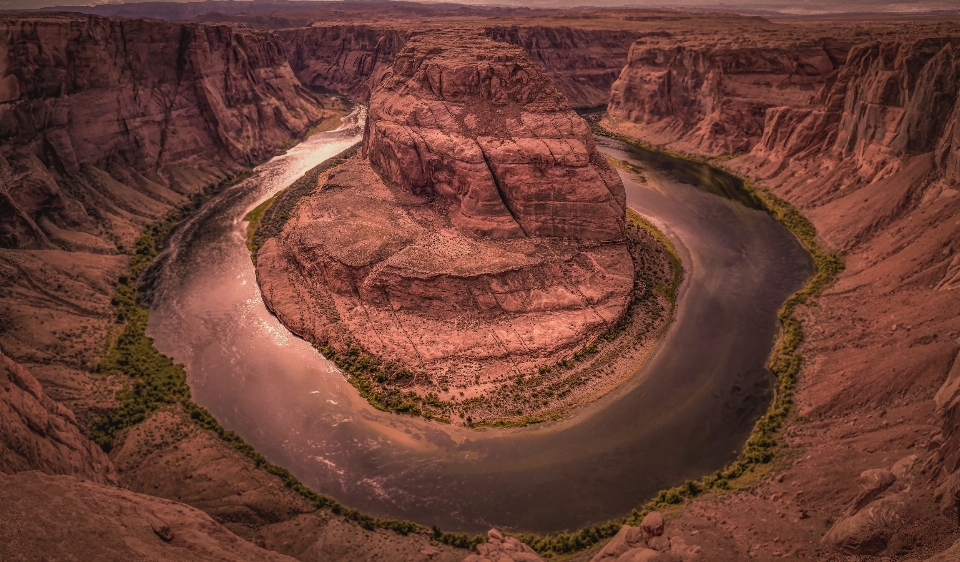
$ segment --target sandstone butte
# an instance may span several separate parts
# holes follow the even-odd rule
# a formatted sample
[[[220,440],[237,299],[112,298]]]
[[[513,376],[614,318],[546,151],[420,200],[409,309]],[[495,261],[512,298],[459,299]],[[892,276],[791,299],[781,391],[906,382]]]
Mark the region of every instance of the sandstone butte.
[[[625,193],[618,174],[597,151],[588,124],[574,112],[548,76],[530,62],[523,49],[490,40],[477,32],[447,31],[411,36],[371,96],[361,155],[321,176],[315,194],[303,199],[277,239],[269,239],[257,253],[258,278],[268,307],[295,333],[342,354],[352,346],[411,371],[413,380],[397,380],[405,392],[438,393],[442,399],[476,398],[521,373],[532,374],[570,356],[615,326],[625,314],[634,290],[634,264],[626,244]]]
[[[211,183],[264,157],[319,117],[324,105],[302,84],[365,96],[389,70],[418,19],[434,8],[347,6],[331,8],[217,2],[204,18],[217,26],[58,14],[4,15],[0,23],[0,210],[0,343],[4,356],[0,370],[0,555],[14,560],[85,555],[88,559],[227,560],[463,560],[468,552],[432,541],[430,535],[369,531],[328,510],[317,510],[273,476],[175,408],[155,412],[124,435],[108,458],[84,439],[91,419],[118,407],[112,391],[130,382],[89,372],[115,319],[110,300],[127,261],[114,242],[129,246],[138,232]],[[823,245],[844,255],[846,270],[815,306],[801,311],[806,336],[795,402],[802,417],[783,437],[793,456],[774,475],[743,491],[701,497],[685,504],[677,517],[626,526],[599,550],[578,553],[573,559],[727,561],[883,559],[952,562],[960,558],[956,529],[960,468],[960,388],[957,218],[960,202],[960,116],[955,19],[869,21],[836,17],[790,24],[733,16],[626,10],[614,12],[524,16],[496,10],[499,38],[521,45],[575,105],[588,105],[571,84],[609,89],[614,77],[595,69],[621,67],[608,126],[671,149],[706,155],[744,154],[726,165],[760,180],[811,217]],[[211,8],[203,4],[147,4],[82,8],[152,18],[186,19]],[[536,560],[537,556],[495,530],[472,560]],[[633,37],[591,50],[576,37],[610,37],[617,32]],[[159,141],[177,131],[187,150],[156,152]],[[215,111],[199,102],[198,93],[227,101]],[[271,33],[239,28],[236,23],[257,27],[303,27]],[[371,27],[396,31],[393,47],[385,32],[360,32]],[[290,120],[270,119],[275,101]],[[227,69],[235,82],[207,80]],[[627,51],[660,54],[627,60]],[[299,56],[290,46],[305,36]],[[754,74],[740,60],[760,65]]]

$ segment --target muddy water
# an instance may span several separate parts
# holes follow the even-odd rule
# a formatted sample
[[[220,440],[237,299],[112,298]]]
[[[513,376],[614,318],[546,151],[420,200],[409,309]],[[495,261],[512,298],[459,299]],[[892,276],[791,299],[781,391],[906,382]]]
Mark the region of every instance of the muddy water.
[[[776,312],[784,298],[801,286],[811,270],[809,260],[793,237],[765,214],[677,180],[667,172],[648,171],[649,182],[641,185],[625,174],[629,204],[661,227],[681,252],[685,271],[676,318],[654,353],[624,386],[562,421],[525,428],[479,432],[376,411],[361,399],[332,364],[290,333],[264,308],[244,240],[244,214],[313,166],[359,139],[360,127],[357,123],[343,130],[318,135],[258,168],[253,177],[213,199],[177,233],[158,270],[149,331],[159,349],[185,364],[195,400],[275,463],[288,468],[308,485],[350,506],[377,516],[409,519],[448,530],[483,531],[491,526],[537,532],[571,529],[627,513],[660,489],[711,472],[733,459],[770,397],[771,377],[764,365],[777,331]],[[604,152],[645,164],[629,148],[604,141]]]

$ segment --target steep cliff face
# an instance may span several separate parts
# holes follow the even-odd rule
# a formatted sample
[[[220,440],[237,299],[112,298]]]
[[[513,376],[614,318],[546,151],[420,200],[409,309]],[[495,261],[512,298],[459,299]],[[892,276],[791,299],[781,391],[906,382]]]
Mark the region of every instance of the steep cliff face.
[[[37,470],[50,474],[71,475],[103,484],[116,484],[119,478],[113,465],[101,449],[80,432],[73,412],[46,395],[38,382],[28,371],[0,352],[0,472],[13,473],[31,470]]]
[[[937,152],[941,167],[950,168],[952,134],[945,127],[951,117],[960,87],[960,46],[947,38],[929,38],[924,40],[880,42],[859,45],[851,49],[848,61],[827,83],[808,108],[785,107],[771,108],[768,113],[768,123],[762,139],[753,152],[757,157],[776,162],[789,158],[800,160],[825,157],[856,169],[859,182],[878,181],[900,170],[905,160],[916,155]]]
[[[258,277],[267,305],[296,333],[342,353],[354,346],[418,373],[411,380],[390,371],[387,382],[424,395],[442,387],[441,400],[476,397],[499,388],[507,373],[530,372],[567,356],[618,322],[625,312],[633,290],[634,266],[626,242],[624,190],[618,176],[598,154],[586,123],[573,112],[561,94],[519,48],[491,41],[475,31],[420,34],[410,38],[387,77],[372,93],[362,154],[321,176],[318,191],[303,200],[278,237],[267,241],[257,255]]]
[[[897,476],[921,482],[913,491],[896,488],[898,504],[875,504],[902,519],[912,508],[932,512],[931,495],[949,520],[955,522],[960,498],[960,301],[954,291],[960,287],[960,222],[957,121],[960,102],[960,47],[952,37],[908,38],[895,41],[873,42],[852,47],[847,63],[833,75],[809,107],[770,108],[762,142],[750,154],[731,163],[744,173],[753,175],[803,209],[813,219],[822,241],[843,253],[847,268],[835,286],[824,294],[817,309],[806,312],[806,324],[812,327],[803,347],[809,360],[799,401],[808,403],[804,416],[823,424],[846,423],[858,407],[902,412],[889,427],[906,432],[912,424],[931,424],[938,429],[910,440],[926,444],[924,476]],[[909,454],[884,435],[889,422],[879,426],[863,419],[852,422],[861,443],[872,441],[892,459]],[[826,540],[832,548],[861,549],[835,540],[840,536],[860,541],[865,519],[850,516],[840,521]],[[878,526],[879,553],[906,526],[898,521]],[[864,457],[844,460],[855,467],[873,468]],[[827,453],[845,457],[841,447]],[[936,494],[921,494],[932,485]]]
[[[372,90],[392,67],[395,58],[411,35],[425,32],[417,27],[384,24],[341,24],[321,25],[300,29],[285,29],[277,31],[285,46],[290,64],[298,78],[308,86],[339,92],[366,101]],[[563,27],[527,26],[495,26],[484,28],[483,33],[493,40],[520,46],[526,51],[531,61],[544,71],[574,107],[591,107],[607,104],[609,89],[626,62],[629,46],[640,33],[626,30],[594,30]]]
[[[282,39],[291,66],[298,79],[308,86],[338,92],[363,100],[369,99],[370,92],[390,69],[396,57],[409,37],[409,31],[393,26],[355,25],[328,25],[299,29],[281,30],[277,32]]]
[[[594,107],[607,104],[611,87],[626,63],[630,45],[642,34],[636,31],[580,29],[565,27],[525,26],[498,26],[486,28],[485,34],[493,40],[520,46],[526,51],[531,61],[542,68],[573,107]]]
[[[664,32],[639,39],[631,46],[627,64],[612,87],[608,109],[610,115],[639,125],[637,135],[648,141],[694,152],[714,155],[748,152],[761,137],[768,108],[787,105],[804,105],[845,58],[849,44],[830,40],[783,40],[769,43],[732,41],[713,37],[706,44],[674,37]]]
[[[463,34],[457,49],[453,38],[441,37],[445,43],[441,57],[430,51],[427,41],[438,37],[432,34],[404,51],[394,65],[392,75],[373,93],[363,147],[365,156],[385,181],[419,195],[439,195],[455,202],[450,220],[466,233],[501,237],[544,236],[591,240],[623,241],[625,200],[623,187],[618,177],[596,150],[587,124],[570,110],[569,104],[547,76],[530,64],[521,50]]]
[[[286,139],[303,133],[324,114],[320,102],[299,83],[288,66],[281,42],[274,35],[225,27],[64,15],[0,19],[0,143],[0,177],[4,186],[0,202],[4,209],[0,241],[6,247],[48,247],[56,244],[71,249],[107,251],[118,241],[128,245],[141,227],[185,201],[185,197],[243,167],[268,156]]]

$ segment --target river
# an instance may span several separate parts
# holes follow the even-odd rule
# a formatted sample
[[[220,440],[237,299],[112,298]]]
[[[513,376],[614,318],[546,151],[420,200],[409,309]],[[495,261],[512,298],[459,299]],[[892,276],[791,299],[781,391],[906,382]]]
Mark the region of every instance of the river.
[[[604,152],[650,168],[646,184],[623,172],[628,204],[660,227],[678,248],[685,269],[675,319],[653,353],[626,384],[564,420],[522,428],[479,431],[377,411],[361,398],[334,367],[305,342],[289,333],[264,307],[245,242],[244,214],[313,167],[359,140],[362,130],[362,109],[338,131],[318,134],[257,168],[252,177],[212,198],[174,233],[157,266],[148,332],[159,350],[185,365],[194,399],[276,464],[287,468],[306,484],[348,506],[376,516],[407,519],[449,531],[482,532],[492,526],[529,532],[565,531],[626,514],[660,490],[714,471],[734,459],[757,418],[770,401],[773,378],[764,366],[778,331],[776,312],[787,296],[802,286],[812,270],[810,259],[793,236],[765,213],[682,182],[634,149],[607,139],[597,140]]]

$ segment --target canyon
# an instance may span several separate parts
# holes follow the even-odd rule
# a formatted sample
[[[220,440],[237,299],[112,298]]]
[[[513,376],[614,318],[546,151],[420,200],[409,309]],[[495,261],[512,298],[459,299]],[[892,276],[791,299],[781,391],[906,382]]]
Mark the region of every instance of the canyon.
[[[411,37],[371,96],[361,154],[320,177],[316,193],[302,200],[278,237],[267,240],[257,254],[257,275],[268,307],[295,333],[318,345],[330,356],[358,349],[389,365],[372,377],[381,384],[373,403],[408,410],[413,399],[424,414],[489,422],[491,417],[535,416],[589,399],[612,384],[598,380],[568,391],[562,381],[582,378],[580,367],[572,375],[559,366],[548,376],[551,367],[587,347],[599,357],[588,366],[591,378],[602,378],[614,356],[600,337],[620,324],[635,293],[648,292],[650,280],[635,279],[634,258],[628,250],[624,188],[616,172],[596,150],[588,125],[570,109],[563,96],[520,50],[469,32],[432,32]],[[648,325],[636,338],[649,348],[669,306],[663,297],[652,296],[642,311],[633,306],[632,323]],[[538,407],[502,399],[517,377],[537,377],[534,386],[551,388]],[[650,255],[648,266],[669,281],[672,268],[653,240],[634,232],[630,243],[634,255]]]
[[[496,215],[497,234],[510,242],[519,229],[573,228],[582,239],[623,255],[626,233],[587,223],[541,222],[536,204],[512,217],[509,196],[496,199],[478,159],[457,153],[453,135],[465,146],[481,146],[481,130],[507,121],[432,123],[432,167],[399,167],[411,119],[427,119],[396,100],[406,91],[447,110],[430,79],[410,84],[416,51],[428,27],[468,28],[477,46],[496,39],[522,48],[531,63],[521,65],[573,125],[570,108],[609,104],[602,127],[666,150],[709,159],[789,201],[812,220],[822,245],[844,257],[845,270],[812,306],[801,306],[803,364],[793,399],[797,412],[783,435],[785,453],[766,474],[732,492],[704,494],[667,514],[666,526],[624,527],[610,543],[581,550],[573,559],[838,560],[857,555],[906,560],[949,560],[956,555],[960,444],[960,301],[954,293],[960,274],[956,243],[960,174],[960,107],[956,21],[824,20],[788,24],[751,17],[636,11],[499,13],[495,22],[470,14],[431,12],[429,24],[357,17],[351,7],[337,24],[301,14],[294,30],[289,16],[179,14],[208,21],[182,23],[61,14],[5,14],[0,22],[0,224],[0,346],[3,351],[1,464],[4,504],[18,507],[0,520],[1,551],[13,559],[30,559],[52,548],[35,535],[39,517],[52,529],[82,529],[93,517],[112,539],[103,552],[177,560],[183,548],[207,559],[492,559],[533,560],[537,555],[493,532],[475,555],[443,543],[428,530],[405,535],[381,528],[368,529],[342,514],[317,507],[229,443],[193,420],[180,404],[164,405],[122,435],[108,455],[86,439],[91,422],[118,408],[116,392],[131,382],[94,370],[120,328],[111,300],[141,231],[286,146],[346,110],[327,90],[370,102],[371,118],[364,149],[371,163],[351,160],[325,174],[316,202],[376,187],[380,205],[402,215],[428,205],[403,203],[387,183],[443,194],[453,240],[476,230],[476,212]],[[606,161],[595,161],[588,131],[578,131],[570,159],[611,182]],[[486,184],[488,199],[463,199],[456,179],[479,171]],[[281,238],[293,238],[293,225],[321,211],[305,203]],[[622,289],[609,297],[615,319],[626,305]],[[54,496],[71,498],[55,520],[49,516]],[[520,136],[511,125],[509,138],[519,144],[542,135]],[[267,265],[276,251],[264,246],[258,258]],[[604,204],[624,205],[609,188]]]

